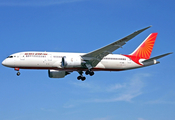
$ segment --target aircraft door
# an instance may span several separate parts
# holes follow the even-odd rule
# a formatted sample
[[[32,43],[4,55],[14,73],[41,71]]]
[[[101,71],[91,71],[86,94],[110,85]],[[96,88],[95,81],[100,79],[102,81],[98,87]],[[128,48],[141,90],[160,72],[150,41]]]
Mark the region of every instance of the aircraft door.
[[[25,55],[24,54],[20,54],[20,60],[25,60]]]
[[[44,64],[48,66],[48,64],[49,66],[51,61],[52,63],[52,55],[50,54],[46,56],[43,62]]]
[[[48,56],[48,61],[52,61],[52,55],[50,53]]]

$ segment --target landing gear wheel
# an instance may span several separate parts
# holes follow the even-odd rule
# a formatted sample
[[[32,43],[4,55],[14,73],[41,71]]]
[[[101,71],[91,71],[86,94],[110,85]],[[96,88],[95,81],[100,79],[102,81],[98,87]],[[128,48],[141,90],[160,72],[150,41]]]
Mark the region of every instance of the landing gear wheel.
[[[20,74],[20,72],[17,72],[17,76],[21,75]]]
[[[87,75],[93,76],[94,74],[94,72],[90,70],[88,70],[84,73]]]
[[[83,81],[87,78],[83,76],[78,76],[77,79],[80,80],[81,79]]]
[[[83,76],[83,72],[82,71],[79,71],[77,72],[81,75],[77,77],[78,80],[82,80],[83,81],[87,78]]]
[[[93,76],[94,74],[94,72],[92,70],[90,73],[90,76]]]
[[[82,77],[81,79],[83,82],[86,78],[87,77]]]
[[[78,76],[77,79],[80,80],[81,78],[81,76]]]
[[[86,75],[90,74],[90,71],[88,69],[85,73]]]

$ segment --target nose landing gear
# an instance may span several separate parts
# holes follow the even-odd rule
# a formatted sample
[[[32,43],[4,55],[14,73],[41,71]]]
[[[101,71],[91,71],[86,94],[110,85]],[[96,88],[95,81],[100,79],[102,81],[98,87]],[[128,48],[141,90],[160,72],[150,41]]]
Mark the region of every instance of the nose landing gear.
[[[19,70],[17,73],[17,76],[21,75],[20,74]]]
[[[18,71],[17,74],[18,77],[20,75],[19,68],[15,68],[16,71]]]

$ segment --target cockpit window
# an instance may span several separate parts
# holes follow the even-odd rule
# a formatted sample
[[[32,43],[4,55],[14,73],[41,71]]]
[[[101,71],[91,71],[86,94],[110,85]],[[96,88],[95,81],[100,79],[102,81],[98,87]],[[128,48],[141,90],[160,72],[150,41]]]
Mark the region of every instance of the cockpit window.
[[[6,58],[13,58],[13,56],[9,56]]]

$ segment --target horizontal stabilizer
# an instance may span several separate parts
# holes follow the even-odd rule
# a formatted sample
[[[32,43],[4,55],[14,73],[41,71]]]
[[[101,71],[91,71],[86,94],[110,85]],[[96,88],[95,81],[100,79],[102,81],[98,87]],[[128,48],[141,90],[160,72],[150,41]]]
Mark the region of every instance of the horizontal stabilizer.
[[[150,62],[161,58],[166,56],[170,54],[172,54],[172,52],[170,53],[168,53],[154,57],[147,60],[144,60],[142,63]]]

